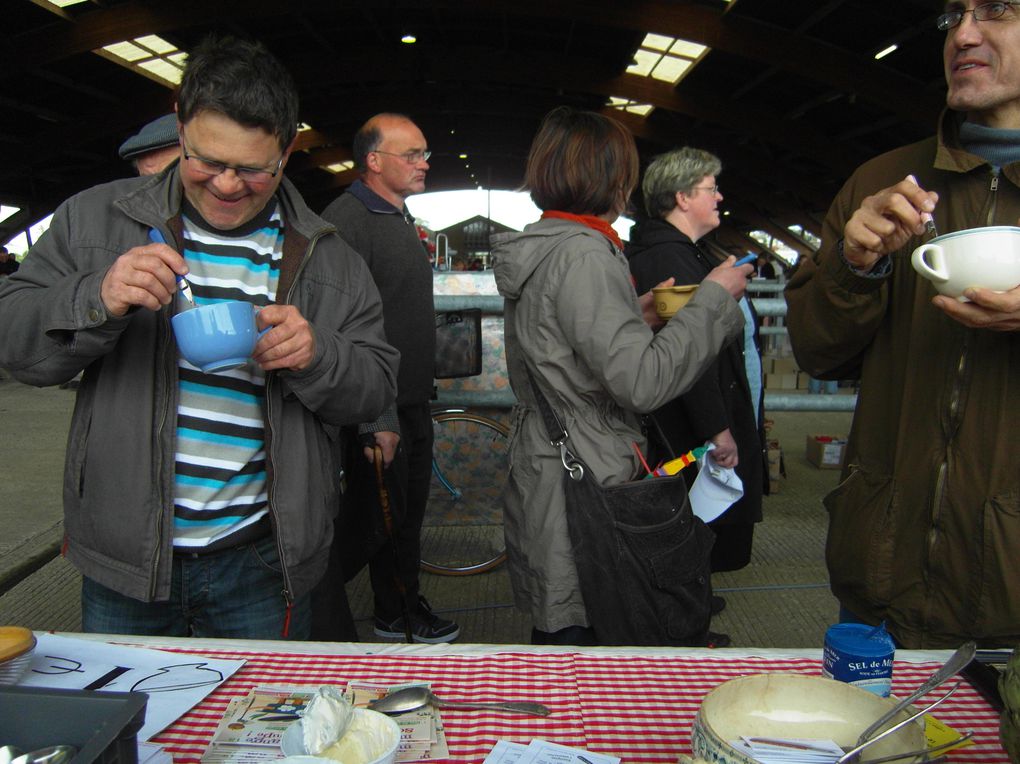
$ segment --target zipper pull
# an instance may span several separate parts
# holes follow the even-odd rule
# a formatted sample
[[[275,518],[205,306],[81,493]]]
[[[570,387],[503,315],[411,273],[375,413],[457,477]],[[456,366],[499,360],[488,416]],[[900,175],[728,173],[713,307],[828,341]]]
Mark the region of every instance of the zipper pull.
[[[991,179],[990,188],[991,193],[997,192],[999,183],[999,176],[998,172],[994,172]]]

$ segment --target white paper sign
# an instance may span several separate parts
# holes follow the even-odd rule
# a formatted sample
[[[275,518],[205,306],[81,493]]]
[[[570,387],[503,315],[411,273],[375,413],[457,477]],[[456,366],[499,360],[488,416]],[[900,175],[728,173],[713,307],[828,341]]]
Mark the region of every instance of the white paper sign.
[[[126,692],[146,692],[148,696],[144,725],[137,735],[138,742],[147,741],[192,708],[244,664],[244,660],[224,660],[136,647],[115,645],[89,640],[43,633],[38,635],[32,663],[18,685],[50,688]]]

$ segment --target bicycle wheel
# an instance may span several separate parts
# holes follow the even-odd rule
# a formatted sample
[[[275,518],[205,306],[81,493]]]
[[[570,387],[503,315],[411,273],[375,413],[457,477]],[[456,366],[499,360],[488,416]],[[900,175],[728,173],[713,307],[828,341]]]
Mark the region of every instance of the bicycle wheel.
[[[506,478],[508,428],[499,421],[469,412],[456,410],[433,414],[434,437],[432,482],[421,537],[421,569],[443,575],[470,575],[491,570],[506,559],[502,521],[502,493]]]

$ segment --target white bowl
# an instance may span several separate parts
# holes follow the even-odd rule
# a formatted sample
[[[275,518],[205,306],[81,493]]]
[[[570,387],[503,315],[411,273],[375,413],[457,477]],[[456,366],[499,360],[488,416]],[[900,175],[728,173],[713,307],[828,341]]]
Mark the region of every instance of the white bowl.
[[[695,758],[718,764],[756,764],[755,760],[737,751],[728,742],[746,736],[821,739],[829,739],[842,746],[853,746],[862,731],[896,703],[846,683],[819,677],[790,674],[758,674],[730,680],[713,689],[702,701],[692,729],[692,747]],[[927,748],[922,723],[914,723],[863,751],[862,758],[870,758]],[[910,717],[910,712],[902,712],[896,721]],[[924,760],[923,755],[913,761]]]
[[[376,758],[361,764],[394,764],[398,745],[400,741],[400,727],[392,718],[376,711],[358,708],[354,710],[354,719],[351,724],[366,724],[386,730],[389,736],[387,749]],[[301,762],[294,759],[305,758],[319,763],[333,761],[325,756],[311,756],[304,746],[302,720],[299,720],[288,727],[281,739],[281,748],[286,757],[292,760],[293,764],[312,764],[312,762]]]

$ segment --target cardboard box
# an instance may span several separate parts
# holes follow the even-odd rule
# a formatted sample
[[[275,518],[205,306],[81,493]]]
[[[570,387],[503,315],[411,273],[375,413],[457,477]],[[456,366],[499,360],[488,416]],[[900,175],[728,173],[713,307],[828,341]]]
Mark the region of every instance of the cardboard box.
[[[806,458],[812,464],[821,469],[842,469],[846,448],[846,440],[845,436],[821,435],[808,435],[806,439]]]
[[[775,358],[772,363],[772,372],[779,374],[794,374],[798,371],[798,367],[794,358],[790,357],[791,358]]]

